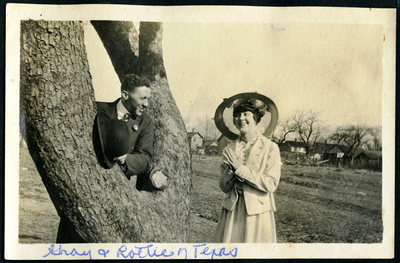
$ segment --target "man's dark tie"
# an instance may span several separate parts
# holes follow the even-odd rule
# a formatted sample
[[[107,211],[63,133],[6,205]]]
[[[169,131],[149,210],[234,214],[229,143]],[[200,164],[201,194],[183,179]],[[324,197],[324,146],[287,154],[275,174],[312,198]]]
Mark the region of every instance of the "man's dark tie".
[[[122,119],[122,121],[127,122],[129,119],[131,114],[129,113],[125,113]]]

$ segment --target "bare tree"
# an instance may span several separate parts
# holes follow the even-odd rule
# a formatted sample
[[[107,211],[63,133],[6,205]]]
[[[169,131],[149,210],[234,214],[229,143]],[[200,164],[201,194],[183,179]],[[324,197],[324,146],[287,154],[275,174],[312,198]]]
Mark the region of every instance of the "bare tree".
[[[346,158],[351,158],[357,150],[366,140],[367,135],[371,132],[370,128],[362,125],[350,125],[346,126],[337,127],[335,131],[329,138],[330,142],[337,146],[343,145],[344,153]]]
[[[373,138],[369,141],[368,145],[369,143],[371,150],[380,150],[382,147],[382,127],[371,127],[369,130],[369,135]]]
[[[96,112],[92,82],[84,44],[84,35],[82,21],[36,21],[21,21],[21,99],[26,120],[26,138],[30,153],[59,216],[69,220],[77,237],[84,242],[187,242],[189,233],[189,211],[191,184],[189,153],[186,132],[181,116],[169,89],[162,57],[162,23],[140,23],[140,36],[131,22],[106,21],[93,23],[121,80],[126,73],[135,73],[152,79],[152,96],[148,113],[153,119],[156,125],[154,155],[150,173],[146,176],[137,178],[137,183],[128,180],[117,165],[109,170],[103,169],[97,162],[92,141],[94,120]],[[169,175],[169,187],[156,192],[149,183],[149,175],[160,172]],[[109,87],[117,90],[121,87]]]
[[[275,129],[271,136],[273,141],[278,144],[279,148],[285,141],[286,143],[287,136],[292,133],[296,132],[295,126],[293,120],[291,116],[290,118],[288,118],[284,121],[279,124],[277,129]]]
[[[219,133],[215,125],[215,122],[212,120],[214,119],[207,116],[205,116],[204,126],[205,126],[204,140],[216,140],[218,136],[218,132]]]
[[[317,147],[318,143],[322,138],[324,129],[323,122],[320,120],[317,112],[311,111],[306,112],[302,111],[297,111],[291,118],[289,122],[292,123],[290,127],[294,128],[296,132],[300,139],[304,144],[307,155],[313,150]]]

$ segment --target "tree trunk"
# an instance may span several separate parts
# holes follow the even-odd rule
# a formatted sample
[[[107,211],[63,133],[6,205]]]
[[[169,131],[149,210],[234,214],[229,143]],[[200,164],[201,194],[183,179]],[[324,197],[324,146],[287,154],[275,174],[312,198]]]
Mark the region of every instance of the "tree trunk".
[[[117,21],[113,22],[109,21],[91,21],[91,23],[96,30],[107,52],[111,59],[112,64],[121,82],[126,74],[133,73],[138,62],[139,50],[139,36],[132,22],[128,21]]]
[[[154,75],[152,87],[153,95],[149,112],[157,127],[155,138],[155,155],[151,172],[162,171],[170,176],[168,189],[154,192],[139,191],[133,181],[129,181],[117,166],[109,170],[103,169],[97,162],[92,141],[94,120],[96,113],[94,95],[84,43],[83,29],[81,22],[34,21],[21,21],[21,91],[27,121],[28,145],[39,172],[60,217],[68,219],[83,242],[187,242],[189,227],[189,211],[191,180],[189,157],[186,135],[182,119],[169,90],[166,76]],[[118,76],[122,76],[134,68],[126,69],[128,61],[135,61],[137,54],[120,49],[128,53],[120,68],[114,60],[113,66],[119,69]],[[114,32],[133,32],[126,28],[113,28]],[[108,49],[111,59],[115,58]],[[111,32],[108,37],[115,39]],[[135,41],[128,41],[130,45]]]

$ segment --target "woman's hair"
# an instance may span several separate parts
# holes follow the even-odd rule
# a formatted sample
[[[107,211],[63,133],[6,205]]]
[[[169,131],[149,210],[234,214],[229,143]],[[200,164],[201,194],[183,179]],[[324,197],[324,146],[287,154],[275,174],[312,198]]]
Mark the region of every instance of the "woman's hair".
[[[265,104],[262,102],[258,100],[254,99],[240,99],[235,102],[233,106],[234,110],[233,109],[233,114],[234,118],[237,114],[244,112],[249,111],[253,113],[253,117],[257,125],[261,120],[261,119],[265,114]]]

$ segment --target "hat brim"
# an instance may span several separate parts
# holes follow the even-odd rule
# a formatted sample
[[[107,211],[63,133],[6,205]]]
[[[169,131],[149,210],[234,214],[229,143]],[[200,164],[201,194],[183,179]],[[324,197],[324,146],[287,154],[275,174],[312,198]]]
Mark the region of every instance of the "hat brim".
[[[239,137],[239,133],[234,132],[229,128],[225,122],[224,117],[224,113],[226,109],[231,107],[234,101],[241,99],[256,99],[262,101],[266,105],[271,116],[270,122],[267,127],[263,133],[264,136],[267,137],[274,131],[278,122],[279,115],[277,108],[275,104],[272,100],[265,96],[257,93],[241,93],[224,100],[217,108],[214,117],[214,121],[219,131],[226,137],[231,140],[235,140]],[[233,115],[231,117],[232,122],[233,124]]]
[[[105,153],[104,136],[104,123],[108,121],[109,121],[109,117],[105,114],[101,112],[100,111],[97,115],[97,126],[100,140],[101,150],[105,166],[110,169],[111,168],[115,165],[115,162],[111,162],[113,161],[111,159],[110,161]]]

